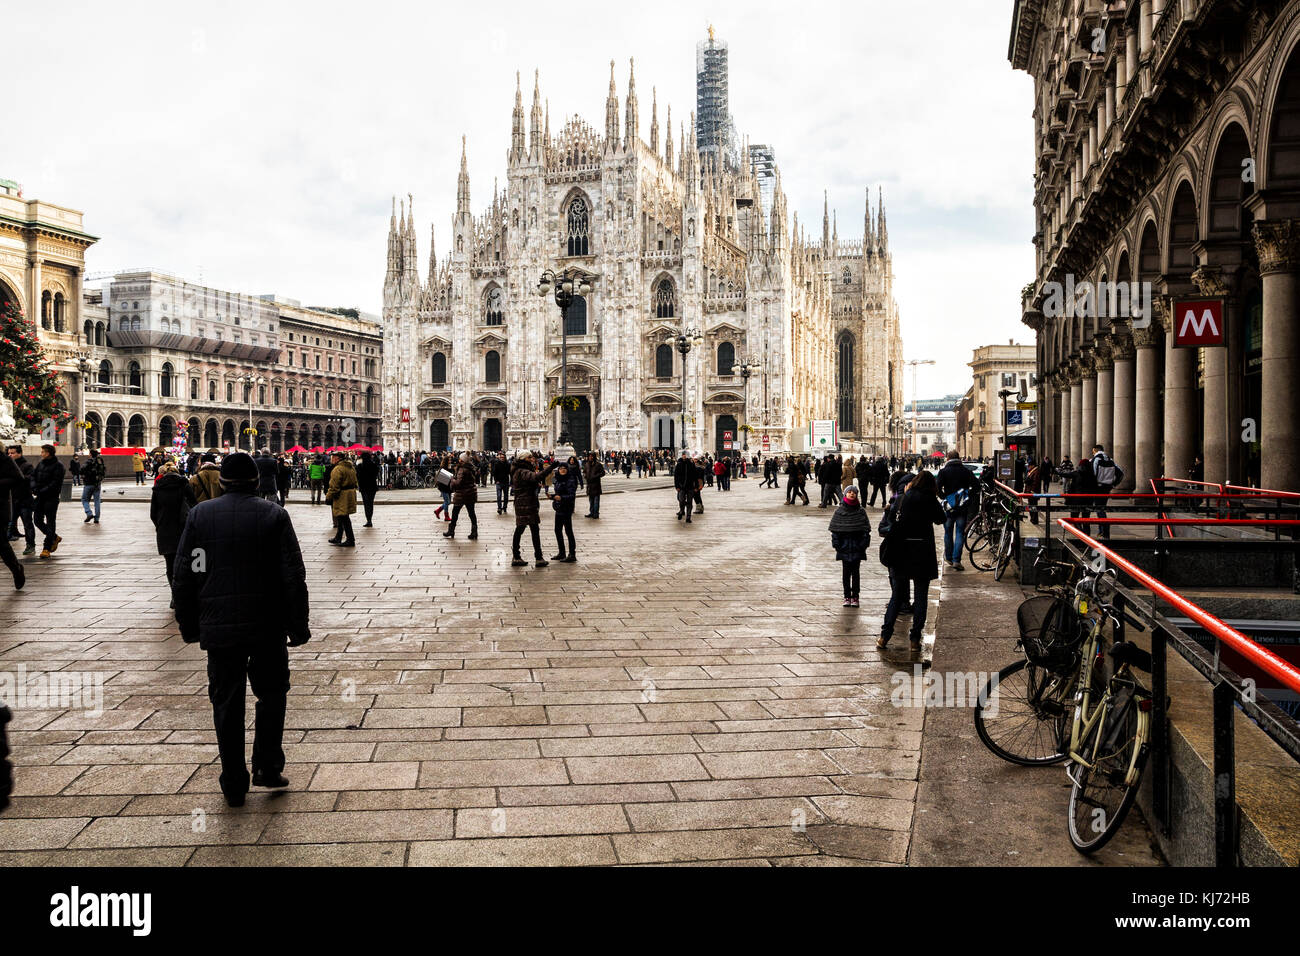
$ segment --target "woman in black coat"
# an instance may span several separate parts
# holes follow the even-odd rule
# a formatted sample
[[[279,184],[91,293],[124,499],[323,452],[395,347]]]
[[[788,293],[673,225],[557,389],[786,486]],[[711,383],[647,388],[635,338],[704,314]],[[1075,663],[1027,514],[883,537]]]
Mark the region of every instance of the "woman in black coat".
[[[830,521],[829,529],[837,560],[842,562],[842,579],[844,594],[843,607],[859,607],[860,565],[870,544],[870,526],[856,488],[851,486],[844,491],[842,501]]]
[[[934,531],[934,526],[944,524],[944,514],[937,495],[937,486],[933,473],[924,470],[911,482],[898,505],[897,515],[887,541],[887,564],[894,572],[891,598],[887,607],[877,647],[884,649],[891,638],[898,614],[907,604],[908,581],[911,583],[913,609],[910,641],[914,650],[920,648],[927,610],[927,595],[929,582],[939,577]]]
[[[180,538],[190,510],[195,503],[193,492],[187,480],[177,472],[174,465],[168,463],[163,469],[153,488],[149,515],[155,527],[158,553],[163,556],[166,563],[166,575],[170,591],[173,579],[173,568]]]
[[[555,512],[555,532],[559,553],[551,559],[569,563],[576,563],[576,546],[572,524],[580,478],[576,465],[561,462],[557,467],[553,482],[553,504]],[[565,548],[565,537],[567,533],[568,549],[567,555]]]

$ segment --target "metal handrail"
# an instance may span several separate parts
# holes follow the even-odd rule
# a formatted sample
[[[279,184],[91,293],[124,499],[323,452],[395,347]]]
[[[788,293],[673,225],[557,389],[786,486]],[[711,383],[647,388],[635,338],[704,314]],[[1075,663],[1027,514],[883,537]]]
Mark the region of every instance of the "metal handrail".
[[[1236,769],[1235,722],[1238,709],[1252,719],[1258,728],[1295,760],[1300,763],[1300,731],[1295,721],[1265,697],[1258,697],[1240,677],[1222,664],[1217,643],[1212,656],[1183,630],[1116,581],[1116,604],[1120,612],[1114,640],[1124,641],[1124,609],[1126,605],[1145,618],[1150,630],[1152,692],[1150,741],[1152,773],[1151,806],[1153,821],[1165,836],[1170,836],[1172,778],[1167,710],[1170,701],[1166,649],[1168,644],[1211,684],[1212,709],[1214,835],[1216,866],[1224,868],[1237,866],[1241,840],[1236,797]],[[1072,524],[1071,518],[1057,519],[1060,527],[1178,610],[1216,639],[1240,653],[1245,659],[1293,690],[1300,691],[1300,670],[1178,594]],[[1085,555],[1068,540],[1064,548],[1081,565]]]
[[[1057,524],[1104,557],[1158,597],[1172,605],[1211,634],[1239,653],[1255,666],[1279,680],[1291,690],[1300,693],[1300,669],[1274,654],[1183,597],[1108,547],[1073,525],[1073,521],[1082,519],[1057,518]],[[1088,524],[1104,520],[1126,521],[1131,519],[1102,519],[1090,518]],[[1296,524],[1300,522],[1287,521],[1278,523]],[[1164,522],[1150,521],[1156,524]]]

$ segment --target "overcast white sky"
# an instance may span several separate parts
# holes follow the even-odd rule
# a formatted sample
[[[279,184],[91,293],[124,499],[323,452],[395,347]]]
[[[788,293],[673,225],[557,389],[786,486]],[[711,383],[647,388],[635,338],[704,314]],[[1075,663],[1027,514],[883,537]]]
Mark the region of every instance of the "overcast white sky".
[[[462,132],[468,136],[472,199],[477,212],[488,201],[494,177],[504,180],[517,69],[523,73],[527,113],[536,67],[555,131],[575,112],[602,131],[610,60],[615,58],[621,117],[630,56],[635,58],[642,136],[648,139],[652,87],[657,87],[661,125],[671,102],[675,130],[694,107],[694,47],[711,22],[730,48],[731,108],[742,134],[773,145],[792,207],[811,231],[820,232],[825,187],[843,239],[861,238],[864,186],[884,186],[906,358],[936,360],[919,374],[922,398],[965,391],[971,348],[992,342],[1033,340],[1019,320],[1019,289],[1032,278],[1032,83],[1006,61],[1012,0],[801,2],[520,3],[310,2],[210,0],[201,4],[66,1],[56,5],[23,4],[7,12],[5,136],[0,141],[0,176],[24,183],[25,195],[84,210],[86,229],[102,238],[88,253],[90,272],[148,265],[223,289],[276,293],[313,305],[352,305],[380,312],[391,194],[414,193],[421,268],[425,270],[431,221],[443,253],[448,247]]]

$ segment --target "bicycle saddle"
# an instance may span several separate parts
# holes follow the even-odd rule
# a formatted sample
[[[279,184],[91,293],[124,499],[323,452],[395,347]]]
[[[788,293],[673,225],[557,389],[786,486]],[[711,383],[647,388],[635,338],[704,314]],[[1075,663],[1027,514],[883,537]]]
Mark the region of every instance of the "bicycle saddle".
[[[1109,653],[1117,667],[1126,664],[1145,672],[1150,672],[1152,667],[1151,655],[1130,641],[1116,643],[1109,648]]]

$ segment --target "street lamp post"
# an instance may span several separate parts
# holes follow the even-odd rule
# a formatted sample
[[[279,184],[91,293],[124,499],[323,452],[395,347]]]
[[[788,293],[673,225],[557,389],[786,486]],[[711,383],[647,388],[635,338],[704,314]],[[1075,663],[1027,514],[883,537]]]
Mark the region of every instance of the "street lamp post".
[[[758,363],[752,363],[742,360],[732,367],[732,375],[741,375],[743,380],[745,405],[745,426],[743,444],[743,452],[748,453],[748,400],[747,396],[748,382],[752,373],[762,368]]]
[[[697,328],[683,328],[681,332],[674,336],[668,336],[670,341],[675,341],[675,347],[682,357],[682,395],[681,430],[682,452],[688,452],[686,435],[687,385],[687,357],[692,348],[703,343],[703,334]]]
[[[997,392],[1002,402],[1003,444],[1003,451],[1009,450],[1008,425],[1008,399],[1010,395],[1019,394],[1015,390],[1007,389],[1003,389]]]
[[[561,312],[561,422],[558,446],[567,449],[570,443],[567,398],[567,312],[574,299],[575,288],[578,295],[584,297],[591,292],[591,285],[586,275],[578,270],[570,268],[558,274],[548,268],[543,271],[538,284],[538,294],[544,298],[554,292],[554,299]]]
[[[88,355],[80,352],[77,362],[77,366],[79,373],[80,395],[79,410],[79,426],[84,426],[87,418],[87,385],[92,367]],[[80,453],[80,442],[73,442],[74,452]],[[82,428],[83,436],[86,429]]]
[[[265,383],[265,378],[261,376],[255,376],[250,372],[240,377],[248,391],[248,399],[249,415],[247,432],[249,441],[249,449],[250,455],[255,449],[256,430],[254,423],[254,386]]]

